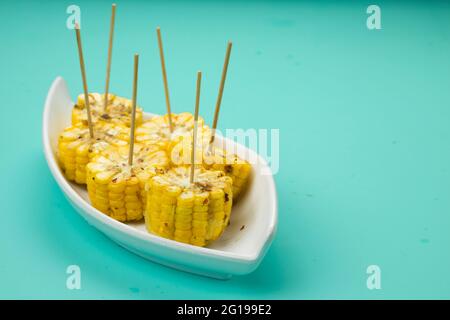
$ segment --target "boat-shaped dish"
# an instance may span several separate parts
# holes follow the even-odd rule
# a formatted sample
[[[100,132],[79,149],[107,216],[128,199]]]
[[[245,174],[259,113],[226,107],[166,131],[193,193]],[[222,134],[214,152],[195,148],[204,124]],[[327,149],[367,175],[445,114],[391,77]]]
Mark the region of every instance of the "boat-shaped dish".
[[[239,144],[236,145],[238,155],[243,158],[257,159],[256,163],[252,163],[252,172],[248,189],[237,204],[233,206],[230,225],[219,239],[207,247],[198,247],[170,240],[148,233],[143,222],[139,223],[124,223],[116,221],[91,206],[85,188],[77,185],[66,180],[58,165],[56,155],[58,136],[63,129],[70,125],[71,113],[73,105],[66,82],[59,76],[54,81],[48,93],[43,114],[43,144],[45,156],[51,172],[62,191],[71,204],[82,217],[90,224],[126,249],[146,259],[177,269],[214,278],[225,279],[229,278],[233,275],[242,275],[252,272],[260,263],[272,241],[276,230],[277,222],[277,199],[274,181],[266,162],[252,151]],[[223,138],[218,136],[216,140],[219,144]],[[227,140],[227,144],[235,144],[231,140]],[[152,114],[144,114],[148,119]]]

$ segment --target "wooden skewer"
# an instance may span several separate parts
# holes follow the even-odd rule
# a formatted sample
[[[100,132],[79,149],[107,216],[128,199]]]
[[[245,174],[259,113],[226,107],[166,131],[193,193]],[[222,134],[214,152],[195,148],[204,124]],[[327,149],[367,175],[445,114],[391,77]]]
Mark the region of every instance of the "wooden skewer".
[[[191,184],[194,182],[195,162],[195,153],[197,136],[198,120],[199,108],[200,94],[201,80],[202,74],[200,70],[197,74],[196,96],[195,105],[194,124],[192,145],[191,162],[190,182]]]
[[[76,37],[77,41],[81,72],[84,92],[86,109],[87,113],[88,124],[90,136],[92,138],[94,137],[94,133],[91,115],[90,109],[89,96],[88,92],[86,76],[84,59],[83,55],[81,38],[80,31],[78,24],[75,25]]]
[[[130,144],[129,153],[128,164],[131,166],[133,163],[134,139],[135,141],[135,127],[136,109],[137,87],[138,75],[139,55],[135,53],[134,58],[134,68],[133,83],[132,104],[132,115],[131,119],[130,136]]]
[[[214,118],[212,128],[212,135],[210,141],[210,146],[214,141],[215,137],[215,133],[217,126],[219,114],[222,98],[227,72],[232,46],[232,42],[230,41],[229,40],[227,47],[222,73],[221,80],[219,88],[219,91],[216,103],[215,110]]]
[[[105,90],[104,109],[106,110],[108,103],[109,86],[110,82],[111,61],[112,59],[113,37],[114,33],[115,17],[116,8],[116,4],[112,4],[112,8],[110,26],[109,40],[107,65],[106,78]]]
[[[169,93],[167,77],[165,63],[162,40],[161,34],[160,27],[157,27],[156,32],[157,30],[157,35],[159,48],[160,58],[161,62],[163,79],[165,94],[167,113],[168,113],[169,121],[170,132],[173,132],[173,127],[171,115],[171,109]]]

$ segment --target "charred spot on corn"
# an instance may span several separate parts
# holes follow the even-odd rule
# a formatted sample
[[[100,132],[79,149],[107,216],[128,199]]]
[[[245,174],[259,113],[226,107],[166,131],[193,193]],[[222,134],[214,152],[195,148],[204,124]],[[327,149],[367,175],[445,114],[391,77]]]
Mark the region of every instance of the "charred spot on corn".
[[[164,174],[166,171],[165,170],[160,168],[156,168],[155,171],[157,174]]]
[[[205,182],[196,182],[194,183],[196,187],[197,187],[203,191],[208,191],[208,192],[212,190],[212,186],[209,183]]]
[[[105,113],[101,115],[101,118],[105,120],[107,120],[111,119],[110,115],[106,113]]]
[[[224,196],[225,198],[225,202],[228,202],[229,200],[229,194],[227,193],[226,192]]]

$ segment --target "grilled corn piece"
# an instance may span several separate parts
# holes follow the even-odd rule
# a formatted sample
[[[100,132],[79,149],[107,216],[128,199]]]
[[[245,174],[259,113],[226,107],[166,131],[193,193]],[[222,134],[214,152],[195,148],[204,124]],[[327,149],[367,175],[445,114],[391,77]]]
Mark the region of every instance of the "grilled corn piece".
[[[105,111],[104,103],[105,95],[98,93],[89,93],[89,101],[92,120],[95,124],[98,120],[109,122],[123,124],[129,127],[131,122],[132,104],[131,100],[112,94],[108,94],[108,104]],[[78,97],[77,102],[72,111],[72,124],[82,123],[87,125],[87,113],[85,103],[84,94],[80,94]],[[136,112],[136,124],[138,127],[142,122],[143,114],[141,108],[137,107]]]
[[[250,163],[234,154],[228,154],[225,150],[218,148],[213,148],[211,152],[207,152],[205,158],[204,163],[205,167],[211,170],[219,170],[223,172],[228,176],[232,178],[233,184],[233,190],[234,200],[237,200],[245,190],[248,184],[249,179],[251,171],[251,167]]]
[[[128,145],[129,137],[129,129],[122,125],[117,125],[110,123],[99,122],[94,125],[94,138],[90,138],[89,130],[86,126],[79,124],[67,128],[59,135],[58,144],[58,157],[60,165],[64,173],[68,180],[73,181],[79,184],[86,184],[86,165],[92,158],[104,150],[111,146],[124,146]]]
[[[195,170],[195,183],[190,184],[190,167],[177,167],[167,171],[163,174],[152,177],[147,184],[147,202],[145,214],[145,220],[148,231],[166,238],[199,246],[204,246],[219,238],[229,223],[232,205],[232,179],[219,171],[211,171],[200,168]]]
[[[247,186],[250,176],[251,170],[251,166],[249,162],[239,157],[233,152],[227,150],[225,145],[218,147],[214,146],[210,146],[211,129],[204,125],[203,130],[199,130],[197,140],[195,161],[197,165],[201,164],[205,169],[222,171],[233,180],[233,200],[236,202]],[[174,165],[190,165],[191,160],[192,140],[192,135],[186,135],[170,150],[170,156],[171,160]]]
[[[173,132],[170,131],[169,122],[169,118],[167,114],[163,116],[155,116],[149,120],[145,121],[141,126],[136,129],[136,141],[141,143],[150,144],[150,145],[155,144],[169,152],[173,146],[177,144],[184,135],[191,135],[194,125],[194,116],[190,113],[184,112],[186,113],[175,114],[171,114],[173,128]],[[198,128],[203,127],[204,121],[202,118],[198,118]]]
[[[160,150],[157,146],[146,146],[135,143],[133,162],[132,166],[128,165],[128,157],[129,147],[121,147],[108,149],[88,163],[87,168],[87,186],[89,197],[93,206],[114,219],[121,221],[134,221],[142,219],[146,200],[145,185],[147,180],[159,172],[164,172],[164,169],[168,167],[169,162],[165,152]]]

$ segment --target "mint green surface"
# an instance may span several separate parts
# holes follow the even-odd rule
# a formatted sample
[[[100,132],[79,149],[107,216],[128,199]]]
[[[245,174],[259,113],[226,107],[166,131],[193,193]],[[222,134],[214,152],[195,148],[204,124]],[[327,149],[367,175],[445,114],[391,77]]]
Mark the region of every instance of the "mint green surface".
[[[43,155],[41,139],[41,117],[45,97],[52,80],[59,74],[66,79],[74,98],[82,91],[74,31],[66,29],[66,7],[74,2],[81,6],[82,34],[90,91],[103,91],[110,9],[110,1],[46,2],[0,1],[0,16],[1,167],[0,192],[0,298],[135,298],[139,299],[230,298],[320,299],[325,298],[450,298],[450,6],[442,2],[376,2],[382,9],[382,30],[372,32],[366,28],[366,8],[370,3],[362,1],[336,2],[170,2],[118,1],[111,83],[111,91],[131,97],[133,53],[140,52],[141,58],[138,100],[147,112],[164,113],[165,105],[155,30],[159,24],[162,28],[173,108],[174,112],[194,110],[195,72],[200,69],[204,72],[201,102],[201,114],[211,122],[227,39],[232,39],[234,44],[219,124],[220,128],[280,128],[280,171],[275,177],[279,198],[279,229],[273,244],[259,268],[250,275],[219,281],[180,272],[146,261],[121,248],[91,227],[71,208],[51,176]],[[82,290],[66,290],[66,266],[78,264],[82,272]],[[366,289],[366,267],[373,263],[382,269],[382,290]]]

